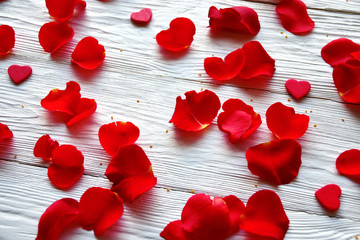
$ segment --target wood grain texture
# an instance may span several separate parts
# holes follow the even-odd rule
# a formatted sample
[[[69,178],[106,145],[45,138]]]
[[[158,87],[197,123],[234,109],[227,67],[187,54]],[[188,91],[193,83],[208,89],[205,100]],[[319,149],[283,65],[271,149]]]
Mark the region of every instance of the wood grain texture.
[[[103,175],[110,159],[99,144],[97,132],[101,125],[113,121],[131,121],[139,127],[141,132],[138,144],[143,147],[153,164],[154,173],[158,178],[158,186],[126,208],[124,217],[104,235],[104,239],[159,239],[159,234],[167,223],[180,218],[181,211],[190,194],[190,189],[216,196],[236,195],[245,202],[258,189],[273,189],[279,194],[292,224],[285,240],[310,239],[350,239],[360,233],[360,186],[336,173],[335,160],[340,153],[351,148],[359,148],[360,105],[344,104],[333,86],[330,67],[320,58],[320,49],[328,42],[339,37],[348,37],[360,44],[360,1],[343,1],[317,0],[305,1],[309,8],[309,13],[316,23],[316,27],[312,33],[306,36],[296,36],[283,30],[276,16],[274,1],[192,1],[122,1],[114,0],[106,1],[88,0],[86,10],[77,10],[70,23],[75,29],[75,38],[53,55],[46,54],[38,43],[37,34],[42,24],[51,21],[43,1],[33,0],[0,0],[0,23],[14,26],[17,38],[16,46],[10,55],[0,58],[0,122],[8,125],[15,135],[14,140],[0,143],[0,239],[34,239],[37,229],[38,218],[53,201],[65,197],[79,198],[86,189],[93,186],[110,187],[109,183]],[[247,147],[274,139],[265,122],[266,108],[278,101],[295,108],[296,112],[308,114],[311,118],[308,132],[299,140],[303,148],[302,165],[298,178],[290,184],[275,187],[251,174],[247,168],[245,154]],[[225,135],[217,129],[216,122],[200,133],[189,134],[179,131],[168,122],[173,112],[176,97],[190,90],[200,91],[201,87],[218,93],[222,103],[230,98],[239,98],[252,105],[262,117],[263,125],[245,142],[234,145],[230,144]],[[250,40],[259,40],[276,62],[276,73],[272,79],[259,79],[248,81],[233,81],[221,84],[210,79],[204,72],[203,59],[213,54],[222,57]],[[85,176],[69,191],[59,191],[52,186],[46,176],[46,164],[32,155],[35,142],[42,134],[49,134],[61,144],[75,144],[85,155]],[[56,115],[40,107],[40,100],[53,88],[64,88],[66,82],[72,80],[79,82],[82,88],[82,96],[96,99],[99,107],[94,115],[74,126],[67,128]],[[262,28],[259,34],[252,39],[230,34],[215,36],[209,33],[207,14],[208,8],[212,5],[223,8],[238,5],[252,7],[258,12]],[[190,17],[198,27],[192,47],[184,54],[172,54],[163,50],[156,44],[155,37],[160,30],[167,29],[170,21],[179,16]],[[107,55],[104,63],[98,70],[86,71],[70,64],[70,55],[77,42],[85,36],[94,36],[105,46]],[[331,216],[322,209],[314,198],[314,191],[329,183],[336,183],[343,189],[341,208]],[[311,93],[302,101],[294,101],[287,94],[283,83],[290,78],[309,81],[312,85]],[[30,64],[34,74],[25,82],[18,86],[13,85],[7,74],[7,67],[13,64]],[[131,12],[137,11],[143,7],[150,7],[155,15],[148,27],[139,27],[132,24],[129,18]],[[93,239],[93,233],[80,230],[70,230],[63,239]],[[240,233],[232,239],[244,239],[244,234]]]

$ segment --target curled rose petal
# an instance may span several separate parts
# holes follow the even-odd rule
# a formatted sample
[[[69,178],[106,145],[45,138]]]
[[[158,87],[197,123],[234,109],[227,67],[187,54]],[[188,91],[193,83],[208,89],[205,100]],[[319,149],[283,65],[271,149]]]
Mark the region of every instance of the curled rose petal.
[[[90,116],[91,115],[95,112],[97,108],[97,104],[95,100],[94,99],[82,98],[81,98],[73,116],[72,117],[66,124],[66,126],[70,126],[79,121]]]
[[[71,56],[72,60],[71,61],[81,67],[85,69],[94,69],[100,66],[103,62],[105,58],[105,50],[104,46],[98,43],[98,40],[92,37],[85,37],[77,44]]]
[[[269,107],[266,113],[266,119],[267,125],[269,129],[277,138],[282,139],[297,139],[301,137],[307,130],[310,118],[304,114],[295,114],[295,110],[291,107],[288,107],[279,102],[277,102]]]
[[[195,91],[190,91],[185,93],[186,99],[182,99],[179,95],[176,100],[176,104],[174,113],[169,123],[174,123],[175,126],[183,130],[188,131],[198,131],[203,129],[210,125],[215,117],[216,117],[221,105],[219,98],[213,91],[205,90],[198,93]]]
[[[209,19],[209,25],[212,29],[217,30],[224,29],[236,31],[240,33],[247,34],[256,35],[260,30],[260,24],[257,13],[252,8],[246,7],[234,7],[222,9],[217,9],[215,6],[210,7],[208,15]]]
[[[92,187],[85,191],[85,192],[80,199],[79,208],[79,222],[82,227],[87,230],[94,230],[95,235],[98,236],[120,219],[124,211],[123,202],[119,196],[115,193],[107,189],[102,188],[98,187]]]
[[[351,53],[355,52],[360,51],[360,45],[347,38],[340,38],[330,42],[321,49],[321,55],[324,61],[330,65],[334,67],[336,65],[341,63],[345,63],[350,59],[352,58]]]
[[[250,136],[262,123],[260,115],[254,111],[252,107],[246,104],[239,99],[229,99],[223,104],[223,108],[224,112],[220,113],[217,120],[218,126],[220,130],[229,134],[229,139],[231,143],[235,143],[236,141],[243,140]]]
[[[35,157],[40,157],[43,159],[47,161],[51,160],[52,156],[52,152],[53,152],[55,148],[59,146],[59,144],[56,140],[52,140],[48,134],[41,136],[36,143],[33,152]]]
[[[70,198],[65,198],[58,200],[51,204],[42,215],[39,221],[38,227],[38,231],[37,235],[36,240],[54,240],[58,239],[62,232],[66,227],[77,219],[79,211],[79,205],[78,201]]]
[[[10,26],[6,25],[0,25],[0,55],[7,55],[15,45],[15,33],[14,29]]]
[[[243,45],[242,49],[245,55],[245,63],[238,76],[244,79],[248,79],[259,76],[265,76],[272,77],[275,71],[275,60],[271,58],[261,44],[257,41],[251,41]]]
[[[79,5],[83,7],[86,7],[86,2],[82,0],[60,0],[62,1],[56,0],[45,0],[47,9],[48,9],[49,15],[57,21],[65,21],[71,18],[73,14],[75,8]]]
[[[148,24],[150,21],[152,17],[152,10],[149,8],[145,8],[137,12],[132,13],[130,17],[133,22],[140,24]]]
[[[84,158],[82,154],[75,146],[71,145],[61,145],[55,149],[52,153],[52,162],[48,169],[48,175],[49,179],[56,187],[61,188],[67,188],[71,186],[83,175],[84,169],[83,162],[84,164]]]
[[[7,139],[13,138],[13,134],[12,132],[7,125],[0,123],[0,142]]]
[[[160,234],[160,237],[164,238],[166,240],[191,240],[186,234],[182,226],[182,224],[181,220],[175,220],[177,221],[170,222],[164,229]]]
[[[305,34],[311,32],[315,25],[314,21],[309,17],[305,3],[300,0],[281,0],[279,4],[276,7],[276,11],[280,17],[281,22],[283,27],[288,31],[294,34]]]
[[[330,211],[335,211],[339,209],[340,205],[340,200],[339,198],[341,194],[341,189],[338,185],[334,184],[328,184],[315,192],[315,197],[324,208]]]
[[[243,202],[240,199],[233,195],[230,195],[223,198],[223,199],[229,209],[230,224],[231,228],[230,233],[231,235],[239,231],[240,225],[241,220],[242,222],[242,214],[243,216],[245,210],[245,206]]]
[[[216,80],[228,80],[233,78],[237,75],[238,75],[242,68],[244,64],[245,59],[244,58],[244,54],[242,49],[238,49],[228,54],[224,59],[224,62],[221,58],[215,57],[211,57],[205,58],[204,63],[204,68],[207,74],[211,77]]]
[[[245,231],[253,234],[261,236],[267,239],[268,238],[279,240],[283,239],[289,227],[289,220],[285,212],[281,201],[278,195],[274,192],[270,190],[260,190],[251,196],[248,201],[246,205],[245,211],[242,222],[240,228]]]
[[[352,103],[359,103],[360,101],[360,66],[355,66],[348,64],[342,64],[342,63],[335,66],[334,65],[333,76],[334,84],[341,97],[347,102]]]
[[[194,24],[190,19],[186,18],[174,18],[170,23],[170,28],[167,30],[163,30],[156,35],[156,40],[159,45],[164,48],[171,51],[181,51],[189,48],[193,40],[193,36],[194,36],[196,32],[196,28]]]
[[[339,155],[336,161],[336,167],[339,173],[352,179],[358,182],[360,182],[360,150],[356,149],[353,149],[345,151]]]
[[[296,140],[290,139],[282,139],[278,140],[275,140],[257,145],[249,148],[246,153],[246,158],[248,162],[248,167],[251,172],[256,175],[275,184],[287,184],[297,177],[302,162],[301,159],[301,155],[302,149],[300,144]]]
[[[68,42],[73,38],[74,32],[73,28],[67,23],[65,22],[48,22],[50,23],[45,23],[40,29],[38,36],[40,45],[42,46],[45,52],[47,52],[51,53],[55,51]]]
[[[120,121],[102,125],[99,130],[98,134],[100,143],[104,149],[108,154],[112,156],[119,150],[121,146],[133,144],[138,139],[140,132],[139,128],[130,122],[123,122]]]
[[[142,148],[134,144],[122,146],[113,157],[106,170],[105,174],[108,179],[113,183],[112,191],[117,192],[121,198],[125,201],[131,202],[136,198],[156,185],[157,180],[154,176],[151,163]]]

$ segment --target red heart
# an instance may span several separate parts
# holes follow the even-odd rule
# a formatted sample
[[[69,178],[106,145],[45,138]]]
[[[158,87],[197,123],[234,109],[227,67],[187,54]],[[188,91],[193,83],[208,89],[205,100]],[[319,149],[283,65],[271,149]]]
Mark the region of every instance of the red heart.
[[[306,81],[298,81],[294,79],[289,79],[285,84],[285,86],[287,90],[294,98],[298,100],[305,96],[310,91],[311,87],[310,83]]]
[[[15,84],[19,84],[26,80],[28,78],[29,78],[32,73],[32,68],[29,66],[25,66],[13,65],[8,68],[8,74]]]
[[[152,17],[152,13],[151,9],[147,8],[145,8],[141,10],[142,11],[132,13],[131,16],[131,20],[136,23],[146,24],[149,23]]]
[[[339,198],[341,194],[341,189],[338,185],[334,184],[328,184],[315,192],[315,196],[322,206],[326,209],[330,211],[337,211],[340,206],[340,202]]]

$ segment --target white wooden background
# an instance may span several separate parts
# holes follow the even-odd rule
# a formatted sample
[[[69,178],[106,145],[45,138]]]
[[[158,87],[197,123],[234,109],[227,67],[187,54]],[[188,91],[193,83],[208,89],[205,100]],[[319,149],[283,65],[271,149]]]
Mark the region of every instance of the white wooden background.
[[[36,38],[41,25],[51,20],[43,0],[1,0],[0,5],[0,24],[7,24],[13,27],[16,33],[16,44],[11,54],[0,58],[0,122],[8,125],[14,134],[14,139],[0,144],[0,239],[35,239],[38,220],[47,207],[56,200],[66,197],[78,199],[87,188],[94,186],[109,188],[111,186],[104,173],[110,158],[99,144],[97,132],[101,125],[112,121],[111,116],[117,121],[131,121],[140,128],[141,134],[137,143],[144,148],[153,165],[154,174],[158,177],[158,185],[131,204],[126,205],[123,217],[99,239],[160,239],[159,234],[169,221],[180,219],[183,206],[191,195],[190,190],[215,196],[237,195],[244,202],[259,189],[274,189],[281,198],[290,221],[290,227],[285,240],[309,239],[330,240],[354,239],[360,232],[360,185],[336,173],[335,160],[340,153],[351,148],[360,148],[360,105],[343,104],[332,82],[332,69],[320,58],[320,50],[328,42],[340,37],[347,37],[360,44],[360,0],[305,0],[310,15],[316,23],[315,31],[305,36],[296,36],[283,29],[276,15],[274,1],[251,1],[229,0],[220,1],[166,0],[110,0],[106,1],[88,0],[85,11],[77,11],[70,22],[76,32],[74,38],[56,53],[51,56],[43,51]],[[268,52],[276,61],[276,71],[273,79],[219,84],[209,78],[203,70],[203,59],[213,55],[223,57],[251,39],[232,34],[225,36],[212,36],[209,31],[207,13],[211,5],[218,7],[247,6],[257,10],[262,30],[253,39],[260,41]],[[265,122],[265,112],[270,105],[278,101],[293,107],[300,113],[306,113],[311,117],[308,132],[299,141],[303,147],[302,164],[298,178],[290,184],[274,187],[260,180],[247,169],[245,154],[247,147],[274,139]],[[239,98],[252,105],[262,117],[263,125],[245,142],[234,145],[230,144],[225,134],[218,130],[216,122],[204,131],[193,134],[184,134],[168,122],[173,113],[176,97],[190,90],[200,91],[202,87],[218,93],[222,103],[229,98]],[[33,145],[42,134],[48,134],[62,144],[74,144],[85,156],[85,173],[78,183],[68,191],[57,190],[47,179],[47,165],[33,156]],[[69,128],[40,106],[40,100],[53,88],[64,89],[66,81],[74,80],[80,83],[83,96],[96,99],[98,106],[97,112],[89,118]],[[177,17],[188,17],[196,24],[197,32],[191,48],[184,54],[170,54],[159,47],[155,40],[156,33],[167,28],[170,21]],[[70,64],[70,56],[77,42],[85,36],[95,36],[106,49],[105,63],[97,70],[87,71]],[[315,200],[314,193],[318,188],[330,183],[338,184],[342,189],[341,206],[336,214],[327,214]],[[290,101],[283,84],[290,78],[309,81],[312,85],[311,93],[302,101]],[[32,65],[33,75],[19,87],[13,84],[7,74],[7,69],[11,64]],[[130,20],[130,14],[146,6],[153,10],[153,19],[147,27],[134,26]],[[80,229],[74,229],[61,237],[65,239],[95,239],[93,233]],[[244,233],[239,233],[234,239],[243,239]]]

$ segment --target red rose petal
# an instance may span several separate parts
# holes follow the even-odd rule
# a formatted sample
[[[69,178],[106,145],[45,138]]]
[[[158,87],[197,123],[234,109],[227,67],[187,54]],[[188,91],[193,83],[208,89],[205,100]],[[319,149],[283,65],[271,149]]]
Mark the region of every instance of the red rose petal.
[[[46,109],[50,111],[55,111],[67,113],[71,115],[73,115],[76,111],[78,105],[80,101],[81,94],[80,93],[80,85],[73,81],[69,81],[71,82],[67,82],[65,90],[54,89],[50,91],[48,95],[43,99],[41,101],[41,106]]]
[[[40,45],[42,46],[45,52],[47,52],[51,53],[55,51],[68,42],[73,38],[74,32],[73,28],[67,23],[65,22],[48,22],[50,23],[45,23],[40,29],[38,36]]]
[[[55,148],[52,154],[52,162],[48,169],[48,176],[50,181],[56,186],[60,188],[67,188],[71,186],[83,175],[84,169],[83,162],[84,164],[84,158],[82,154],[75,146],[69,145],[62,145],[56,148]]]
[[[245,59],[244,58],[244,54],[242,49],[238,49],[230,53],[225,57],[224,62],[221,58],[215,57],[211,57],[205,58],[204,63],[204,68],[207,74],[211,77],[216,80],[228,80],[233,78],[237,75],[238,75],[242,68],[244,64]]]
[[[215,6],[210,7],[208,15],[209,19],[209,26],[213,29],[217,30],[224,29],[236,31],[240,33],[253,35],[257,34],[260,30],[260,25],[257,13],[252,8],[246,7],[234,7],[222,9],[218,10]]]
[[[203,91],[198,93],[195,91],[190,91],[185,93],[186,99],[184,100],[179,96],[177,97],[176,102],[175,110],[173,115],[169,123],[174,123],[175,126],[183,130],[188,131],[198,131],[203,129],[210,125],[215,117],[216,117],[221,105],[220,101],[217,95],[213,92],[208,90]]]
[[[352,179],[358,182],[360,181],[360,150],[356,149],[352,149],[344,152],[339,155],[336,161],[336,167],[339,173]]]
[[[15,45],[15,33],[14,29],[10,26],[6,25],[0,25],[0,55],[7,55]]]
[[[170,27],[168,30],[164,30],[160,32],[156,35],[156,40],[159,45],[164,48],[171,51],[181,51],[185,49],[189,48],[193,40],[193,36],[195,35],[196,29],[194,23],[190,19],[186,18],[174,18],[170,23]]]
[[[152,17],[152,12],[150,8],[145,8],[139,11],[140,12],[135,12],[131,14],[131,20],[136,23],[145,24],[149,23]]]
[[[135,143],[139,136],[140,132],[139,128],[130,122],[123,122],[119,121],[114,123],[105,124],[100,127],[98,135],[99,135],[99,139],[100,143],[104,149],[108,154],[112,156],[119,150],[121,146],[128,145]]]
[[[307,130],[309,122],[309,116],[302,114],[295,114],[293,107],[288,107],[279,102],[277,102],[269,107],[266,113],[266,119],[267,125],[269,129],[277,138],[282,139],[297,139],[301,137]]]
[[[322,48],[321,53],[321,55],[324,61],[329,64],[329,65],[334,66],[341,63],[345,63],[350,59],[352,58],[351,53],[355,52],[360,51],[360,45],[347,38],[340,38],[330,42]]]
[[[248,79],[259,76],[267,76],[272,77],[274,73],[275,69],[275,60],[271,58],[261,44],[257,41],[251,41],[243,45],[242,49],[245,55],[245,63],[239,74],[240,77],[244,79]]]
[[[248,162],[248,167],[251,172],[256,175],[275,184],[285,184],[289,183],[297,177],[299,169],[301,165],[301,155],[302,149],[300,144],[296,140],[290,139],[282,139],[278,140],[275,140],[265,143],[260,144],[249,148],[246,153],[246,158]]]
[[[41,136],[36,143],[33,152],[35,157],[40,157],[45,160],[48,161],[52,158],[52,154],[55,148],[56,148],[60,145],[59,144],[56,140],[52,140],[48,134]]]
[[[81,98],[79,103],[72,118],[65,124],[68,126],[70,126],[79,121],[91,115],[95,112],[97,108],[97,104],[95,100],[94,99],[82,98]]]
[[[230,217],[231,231],[230,233],[231,235],[239,231],[240,227],[240,223],[242,220],[242,214],[243,216],[245,210],[245,206],[243,202],[235,196],[234,195],[230,195],[223,198],[230,211],[229,216]]]
[[[298,100],[302,98],[307,95],[311,88],[311,86],[309,82],[305,81],[298,81],[294,79],[290,79],[286,81],[285,86],[287,90],[294,98]]]
[[[13,138],[13,134],[12,132],[7,125],[0,123],[0,142],[7,139]]]
[[[334,184],[328,184],[315,192],[315,197],[324,208],[330,211],[334,211],[338,210],[340,206],[340,202],[339,198],[341,194],[341,189],[338,185]]]
[[[304,34],[310,32],[314,28],[315,24],[313,20],[309,17],[305,3],[300,0],[281,0],[279,4],[276,7],[276,11],[280,17],[281,22],[283,27],[288,31],[294,34]]]
[[[177,221],[170,222],[164,229],[160,234],[161,237],[167,240],[191,240],[191,239],[187,237],[186,233],[183,228],[181,220],[175,220]]]
[[[219,129],[224,132],[229,133],[229,139],[231,143],[235,143],[236,141],[243,140],[250,136],[262,123],[260,115],[254,111],[252,107],[246,104],[242,101],[238,99],[229,99],[223,104],[223,108],[224,112],[220,113],[217,120]]]
[[[360,51],[356,51],[358,52],[352,52],[351,55],[353,57],[358,61],[360,61]]]
[[[86,7],[86,2],[82,0],[60,0],[62,1],[56,0],[45,0],[47,9],[48,9],[49,13],[49,15],[57,21],[65,21],[71,18],[73,14],[74,10],[76,6],[81,5],[82,7]]]
[[[30,77],[32,73],[32,68],[29,66],[23,66],[15,65],[11,65],[8,69],[8,73],[10,77],[15,84],[19,84],[21,83]]]
[[[333,78],[335,86],[340,95],[346,102],[353,103],[359,103],[360,101],[360,66],[355,66],[348,64],[341,64],[343,63],[335,65],[334,67],[333,74]]]
[[[72,222],[73,222],[77,219],[79,211],[79,204],[76,200],[69,198],[65,198],[58,200],[51,204],[42,215],[39,221],[38,228],[38,232],[36,240],[54,240],[58,239],[63,230]]]
[[[100,66],[103,62],[105,58],[105,50],[104,46],[99,44],[97,39],[96,39],[92,37],[85,37],[78,43],[73,52],[71,56],[72,60],[71,61],[81,67],[85,69],[94,69]]]
[[[112,190],[118,193],[121,198],[125,201],[131,202],[136,198],[156,185],[157,180],[154,176],[151,163],[142,148],[134,144],[121,147],[117,153],[113,157],[106,170],[105,174],[109,181],[114,183]]]
[[[93,229],[96,236],[100,235],[108,228],[121,218],[124,210],[123,203],[120,197],[115,193],[107,189],[96,187],[92,187],[85,191],[85,192],[80,199],[79,208],[79,220],[80,224],[84,229],[89,230]]]
[[[283,239],[289,227],[289,220],[285,212],[281,201],[278,195],[274,192],[270,190],[260,190],[251,196],[248,201],[245,209],[244,218],[240,228],[245,231],[257,235],[267,238],[276,239]]]

